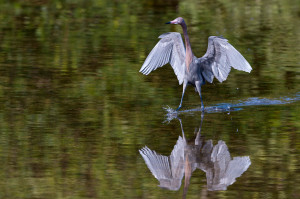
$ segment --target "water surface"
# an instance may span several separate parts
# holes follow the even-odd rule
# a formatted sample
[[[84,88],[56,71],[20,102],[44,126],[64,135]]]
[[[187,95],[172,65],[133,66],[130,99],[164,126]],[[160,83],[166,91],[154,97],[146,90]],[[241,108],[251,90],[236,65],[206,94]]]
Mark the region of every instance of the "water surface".
[[[179,104],[182,90],[171,67],[167,66],[145,76],[138,72],[144,60],[158,40],[160,34],[171,31],[181,32],[181,28],[163,24],[181,15],[186,20],[194,54],[199,57],[205,53],[208,35],[222,35],[243,54],[254,69],[250,74],[232,70],[227,80],[222,83],[207,84],[201,88],[205,107],[218,107],[225,110],[205,113],[200,134],[216,146],[220,140],[226,144],[231,157],[249,157],[251,164],[245,172],[225,191],[209,191],[205,172],[200,169],[193,171],[185,198],[299,198],[300,112],[299,107],[300,39],[299,0],[238,2],[222,1],[85,1],[81,0],[71,1],[16,1],[0,1],[0,161],[0,198],[181,198],[184,192],[184,185],[176,191],[161,189],[138,151],[145,146],[168,157],[182,132],[178,118],[164,123],[168,116],[164,107],[176,108]],[[193,140],[201,122],[201,113],[197,110],[200,105],[199,97],[192,87],[188,87],[183,103],[183,108],[179,115],[187,140]]]

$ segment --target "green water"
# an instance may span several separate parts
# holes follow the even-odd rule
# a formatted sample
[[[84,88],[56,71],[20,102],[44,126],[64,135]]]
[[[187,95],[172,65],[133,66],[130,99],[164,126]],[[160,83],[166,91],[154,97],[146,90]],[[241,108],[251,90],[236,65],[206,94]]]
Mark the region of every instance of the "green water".
[[[138,150],[146,146],[160,154],[169,156],[182,132],[177,118],[165,123],[167,112],[162,107],[176,108],[179,104],[182,90],[171,67],[167,66],[153,72],[147,77],[138,72],[146,57],[158,40],[160,34],[172,31],[182,32],[180,27],[163,24],[181,15],[186,21],[194,54],[199,57],[205,53],[209,35],[222,35],[243,54],[253,68],[251,73],[232,70],[227,80],[221,84],[215,81],[202,87],[204,106],[211,107],[222,103],[230,106],[253,99],[263,99],[287,101],[287,103],[260,103],[248,104],[237,110],[205,114],[201,134],[215,145],[221,140],[225,142],[232,157],[249,156],[252,165],[225,191],[208,191],[205,173],[198,169],[192,174],[186,198],[300,198],[300,104],[299,99],[300,85],[300,0],[256,1],[200,1],[192,0],[180,1],[158,0],[153,1],[139,0],[124,1],[44,0],[8,1],[0,0],[0,198],[175,198],[182,198],[183,186],[177,191],[161,189],[145,163]],[[200,128],[201,114],[198,110],[179,113],[186,138],[193,141],[195,129]],[[200,99],[192,87],[188,87],[183,103],[183,111],[200,108]]]

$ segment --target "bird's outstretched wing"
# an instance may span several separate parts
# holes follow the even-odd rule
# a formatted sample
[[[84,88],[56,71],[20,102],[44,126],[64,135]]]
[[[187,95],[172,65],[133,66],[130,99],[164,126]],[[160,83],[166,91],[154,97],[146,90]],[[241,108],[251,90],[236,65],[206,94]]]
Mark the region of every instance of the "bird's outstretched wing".
[[[172,172],[170,168],[170,166],[169,157],[158,154],[154,151],[153,151],[146,146],[140,150],[139,151],[150,171],[151,171],[155,178],[159,179],[157,180],[164,179],[171,179],[172,177]]]
[[[179,136],[178,140],[170,156],[165,156],[158,154],[150,149],[146,146],[139,150],[140,153],[149,169],[152,173],[156,179],[160,180],[160,187],[166,188],[170,190],[177,190],[180,188],[182,179],[184,174],[184,148],[185,142],[182,137]]]
[[[217,145],[214,146],[211,155],[211,159],[213,167],[207,173],[207,179],[208,189],[213,191],[218,190],[226,190],[229,185],[233,184],[236,180],[236,178],[240,177],[248,168],[251,164],[251,162],[249,156],[237,157],[231,158],[228,148],[224,141],[220,140],[219,140]]]
[[[206,54],[201,58],[198,59],[203,69],[202,74],[208,82],[212,83],[214,76],[221,82],[225,81],[232,67],[238,70],[241,70],[249,73],[252,69],[250,65],[246,60],[228,41],[228,40],[222,37],[210,36],[208,39],[208,46]]]
[[[143,65],[140,70],[140,72],[146,75],[147,75],[152,71],[168,63],[170,63],[176,75],[180,85],[181,84],[182,84],[184,78],[185,68],[185,48],[182,39],[181,34],[176,32],[168,32],[170,33],[165,33],[159,36],[161,39],[152,50],[146,59]]]

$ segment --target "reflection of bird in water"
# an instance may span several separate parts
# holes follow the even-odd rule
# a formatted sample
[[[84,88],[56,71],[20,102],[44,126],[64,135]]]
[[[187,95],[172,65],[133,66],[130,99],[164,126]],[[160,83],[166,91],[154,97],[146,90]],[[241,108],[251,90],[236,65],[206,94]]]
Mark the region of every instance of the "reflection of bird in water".
[[[228,186],[234,183],[236,178],[242,175],[247,170],[251,163],[249,156],[231,158],[228,148],[225,142],[220,139],[216,145],[213,145],[212,140],[205,141],[201,135],[201,129],[203,118],[203,114],[200,127],[193,144],[188,144],[185,137],[181,120],[178,118],[180,122],[182,133],[182,138],[180,135],[173,149],[170,156],[165,156],[158,154],[154,151],[150,150],[147,146],[139,150],[146,164],[154,176],[159,180],[160,184],[159,186],[170,190],[179,190],[183,176],[185,175],[184,196],[186,195],[192,173],[196,170],[196,168],[200,169],[206,173],[207,183],[207,187],[209,191],[220,190],[226,190]]]
[[[180,85],[183,84],[183,90],[180,104],[177,110],[181,109],[182,102],[186,87],[189,84],[195,87],[200,96],[201,102],[201,109],[204,110],[201,94],[201,86],[207,81],[212,83],[214,76],[221,82],[225,81],[232,67],[238,70],[249,72],[252,70],[251,66],[241,54],[223,37],[210,36],[208,40],[208,47],[205,55],[200,58],[195,57],[192,51],[187,30],[187,26],[183,18],[179,17],[174,20],[167,23],[170,24],[178,24],[182,26],[185,43],[185,47],[184,45],[180,33],[174,32],[166,33],[159,36],[160,40],[153,49],[148,56],[140,70],[141,73],[147,75],[152,71],[168,63],[172,66],[176,75]]]

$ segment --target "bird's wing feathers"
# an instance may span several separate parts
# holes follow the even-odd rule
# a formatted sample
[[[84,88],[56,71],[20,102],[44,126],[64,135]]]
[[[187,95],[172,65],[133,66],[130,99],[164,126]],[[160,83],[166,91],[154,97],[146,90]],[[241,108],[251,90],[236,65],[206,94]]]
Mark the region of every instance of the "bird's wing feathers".
[[[150,149],[146,146],[138,151],[140,152],[140,153],[143,158],[149,169],[152,173],[158,180],[163,179],[181,179],[183,176],[184,149],[185,143],[182,137],[180,135],[178,139],[178,140],[170,156],[165,156],[158,154],[154,151]]]
[[[238,70],[241,70],[249,73],[252,69],[250,65],[246,60],[227,40],[222,37],[210,36],[208,40],[208,46],[206,54],[200,59],[203,69],[202,74],[208,82],[212,83],[214,76],[221,82],[227,79],[227,77],[232,67]]]
[[[153,151],[146,146],[140,150],[139,151],[149,169],[152,173],[158,180],[163,179],[168,179],[172,178],[172,172],[170,168],[170,165],[168,156],[165,156],[158,154],[154,151]]]
[[[180,135],[175,146],[171,153],[170,158],[171,168],[173,177],[178,179],[182,179],[183,178],[184,170],[184,150],[186,143],[185,139],[183,139]]]
[[[168,32],[170,33],[165,33],[159,36],[160,40],[152,50],[146,59],[143,65],[140,70],[140,72],[146,75],[147,75],[152,71],[168,63],[170,63],[176,75],[180,85],[181,84],[182,84],[184,78],[185,66],[185,48],[182,39],[181,34],[176,32]]]

